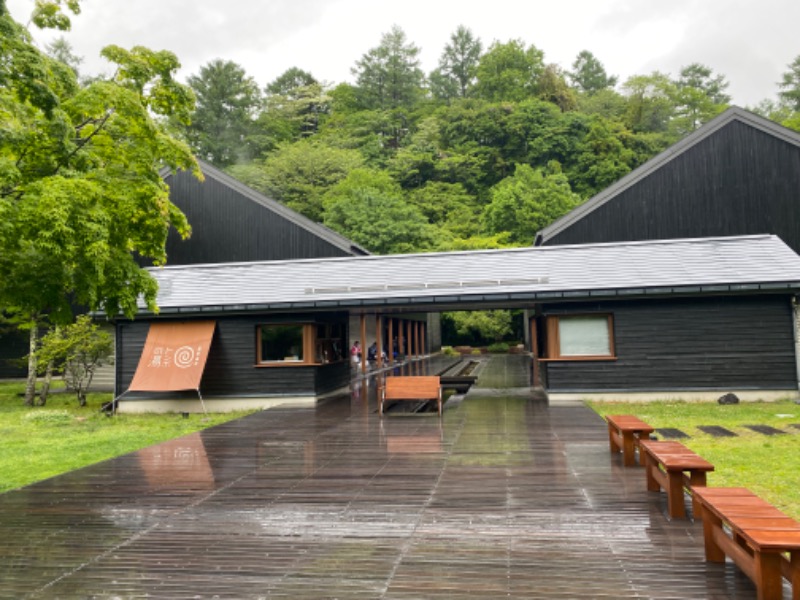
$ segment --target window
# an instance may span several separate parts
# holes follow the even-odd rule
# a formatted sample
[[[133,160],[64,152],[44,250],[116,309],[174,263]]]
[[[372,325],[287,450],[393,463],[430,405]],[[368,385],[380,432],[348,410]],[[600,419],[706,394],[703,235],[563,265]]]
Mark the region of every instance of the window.
[[[259,327],[259,362],[305,362],[305,348],[306,326],[297,324],[277,324],[273,325],[263,325]]]
[[[326,364],[346,360],[345,326],[339,322],[329,324],[263,324],[257,328],[257,363],[266,366],[280,366]]]
[[[611,315],[578,315],[574,316],[547,316],[546,321],[547,351],[546,359],[575,360],[598,360],[615,358],[615,353],[613,335],[613,320]]]
[[[317,324],[316,343],[316,362],[322,364],[342,361],[347,358],[346,347],[346,343],[343,324]]]

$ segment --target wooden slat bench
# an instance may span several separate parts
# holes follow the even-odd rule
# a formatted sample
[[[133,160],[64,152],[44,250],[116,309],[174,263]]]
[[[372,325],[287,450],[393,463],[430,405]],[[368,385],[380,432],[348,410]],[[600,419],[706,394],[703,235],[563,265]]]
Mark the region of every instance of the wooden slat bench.
[[[608,428],[610,447],[612,453],[622,452],[624,466],[636,466],[635,452],[640,440],[648,439],[654,428],[643,421],[632,415],[606,415]]]
[[[659,492],[663,488],[667,494],[668,513],[671,518],[684,518],[686,514],[684,500],[684,487],[691,492],[694,488],[706,485],[706,473],[715,470],[713,465],[679,442],[669,441],[641,440],[639,448],[641,461],[646,471],[647,490]],[[694,518],[699,518],[699,507],[696,503],[692,493]]]
[[[438,414],[442,415],[442,393],[439,376],[393,376],[385,378],[379,389],[378,399],[379,407],[379,412],[382,416],[384,409],[385,401],[408,400],[412,401],[435,400],[437,404]]]
[[[793,600],[800,600],[800,524],[745,488],[701,488],[694,489],[694,496],[701,507],[704,532],[706,560],[710,562],[724,562],[727,555],[747,574],[757,587],[759,600],[782,599],[783,576],[791,583]]]

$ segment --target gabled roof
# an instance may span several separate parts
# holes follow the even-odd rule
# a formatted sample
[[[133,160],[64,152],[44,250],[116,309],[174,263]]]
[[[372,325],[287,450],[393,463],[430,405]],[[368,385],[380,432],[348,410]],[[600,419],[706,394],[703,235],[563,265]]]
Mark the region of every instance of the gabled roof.
[[[543,244],[592,212],[613,199],[622,192],[633,186],[675,158],[701,142],[732,122],[738,121],[800,148],[800,134],[763,117],[735,106],[728,109],[681,140],[634,170],[612,185],[595,195],[579,206],[540,231],[536,236],[535,245]]]
[[[197,158],[201,170],[204,176],[215,180],[221,184],[236,191],[253,202],[262,206],[292,223],[350,254],[369,255],[369,251],[354,242],[323,225],[313,221],[280,203],[251,188],[212,165]],[[162,178],[167,180],[174,175],[168,168],[161,171]]]
[[[445,306],[476,304],[519,304],[546,301],[681,294],[718,294],[800,289],[800,257],[776,236],[760,235],[719,238],[632,242],[477,251],[180,266],[149,269],[159,284],[158,303],[163,313],[325,310],[388,307],[435,311]]]

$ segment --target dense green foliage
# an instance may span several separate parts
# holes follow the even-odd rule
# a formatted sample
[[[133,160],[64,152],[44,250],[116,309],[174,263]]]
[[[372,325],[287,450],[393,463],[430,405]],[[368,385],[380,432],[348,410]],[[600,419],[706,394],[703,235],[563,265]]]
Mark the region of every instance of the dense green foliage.
[[[265,85],[257,108],[248,94],[247,111],[233,112],[241,101],[241,87],[250,80],[242,69],[227,78],[228,84],[215,88],[214,106],[220,107],[210,115],[205,105],[206,92],[220,60],[205,66],[190,82],[200,102],[186,136],[198,154],[229,170],[236,177],[316,221],[324,223],[375,252],[434,251],[532,244],[535,233],[722,111],[729,101],[725,77],[698,63],[685,66],[675,78],[658,72],[631,77],[620,85],[591,51],[582,50],[568,70],[547,62],[545,51],[523,40],[494,41],[487,48],[466,26],[457,27],[442,50],[437,67],[427,74],[420,69],[420,49],[395,25],[352,66],[354,83],[324,84],[297,66]],[[339,184],[355,169],[386,174],[397,185],[392,189]],[[232,136],[197,137],[199,131],[226,131]],[[222,157],[214,150],[214,143],[227,146]]]
[[[32,404],[37,330],[41,325],[70,323],[74,305],[115,314],[133,315],[141,299],[155,310],[156,282],[137,261],[141,256],[158,264],[166,261],[165,244],[170,227],[187,237],[190,230],[183,214],[170,202],[168,189],[159,170],[163,168],[197,170],[190,148],[171,133],[165,122],[187,123],[194,108],[194,93],[173,78],[180,64],[173,53],[138,47],[127,50],[114,45],[103,48],[102,55],[117,68],[112,77],[80,85],[73,68],[39,51],[27,30],[9,16],[4,0],[0,0],[0,311],[13,317],[31,332],[30,377],[25,401]],[[78,13],[78,0],[37,1],[33,23],[66,29],[70,22],[62,7]]]
[[[800,432],[790,424],[800,424],[800,407],[791,401],[747,403],[735,405],[723,405],[707,402],[592,403],[592,407],[600,414],[634,414],[656,428],[677,428],[690,435],[682,443],[715,465],[715,472],[709,473],[708,485],[717,486],[747,487],[795,518],[800,518]],[[701,431],[698,426],[720,425],[736,433],[738,437],[716,438]],[[744,426],[754,424],[771,426],[786,432],[781,435],[767,436],[754,432]]]

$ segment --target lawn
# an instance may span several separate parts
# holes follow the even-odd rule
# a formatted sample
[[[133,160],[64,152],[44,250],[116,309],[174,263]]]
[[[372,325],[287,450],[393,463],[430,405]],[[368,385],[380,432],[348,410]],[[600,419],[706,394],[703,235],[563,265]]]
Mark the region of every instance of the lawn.
[[[800,405],[788,401],[780,402],[749,402],[736,405],[721,405],[709,402],[697,403],[670,402],[630,403],[590,403],[591,407],[600,414],[634,414],[657,429],[662,428],[677,428],[691,437],[679,441],[715,465],[716,470],[708,476],[708,486],[736,486],[747,487],[796,519],[800,519],[800,429],[791,426],[800,424]],[[738,437],[718,438],[698,430],[698,426],[719,425],[736,433]],[[745,425],[769,425],[787,433],[781,435],[766,436],[747,429]]]
[[[111,394],[90,394],[86,407],[79,407],[75,395],[60,391],[49,397],[46,407],[25,407],[21,395],[25,385],[21,383],[0,383],[0,493],[88,465],[95,463],[244,416],[246,411],[221,414],[192,414],[185,418],[179,414],[154,414],[106,416],[100,409],[103,404],[111,400]]]

